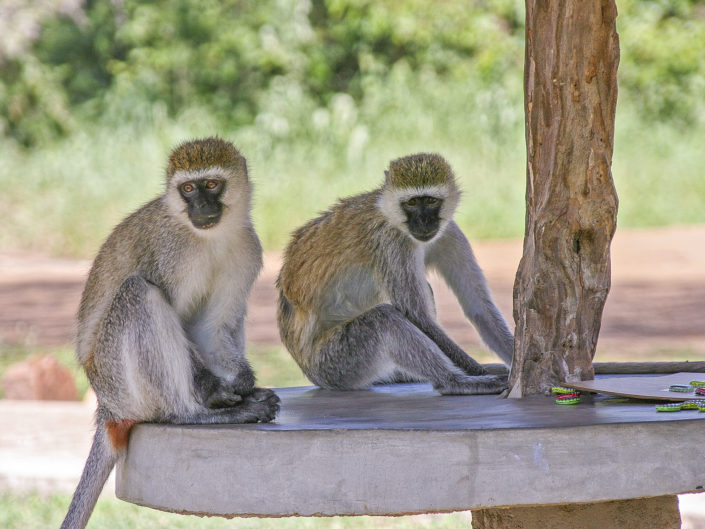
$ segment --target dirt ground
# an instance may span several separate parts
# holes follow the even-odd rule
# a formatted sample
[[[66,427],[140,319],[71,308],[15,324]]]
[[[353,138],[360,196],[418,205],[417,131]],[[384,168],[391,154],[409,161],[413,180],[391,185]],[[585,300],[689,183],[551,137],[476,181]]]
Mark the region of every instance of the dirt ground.
[[[619,230],[612,245],[612,289],[605,308],[596,360],[634,359],[705,359],[705,225],[640,230]],[[86,261],[61,260],[34,255],[0,253],[0,340],[5,343],[25,343],[31,345],[62,345],[73,341],[75,318],[81,291],[90,263]],[[521,252],[521,239],[477,242],[472,245],[485,272],[497,303],[508,321],[512,322],[512,287]],[[264,344],[280,344],[275,318],[276,296],[274,283],[280,262],[279,254],[269,253],[265,257],[265,267],[253,290],[250,302],[248,321],[248,341]],[[461,345],[478,348],[480,343],[474,330],[464,317],[452,294],[438,278],[431,278],[441,323]]]

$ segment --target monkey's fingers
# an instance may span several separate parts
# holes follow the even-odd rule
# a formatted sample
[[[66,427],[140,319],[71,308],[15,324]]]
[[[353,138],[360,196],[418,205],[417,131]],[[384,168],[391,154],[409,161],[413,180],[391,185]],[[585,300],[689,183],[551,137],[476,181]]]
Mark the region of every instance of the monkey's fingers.
[[[267,423],[273,421],[280,409],[279,403],[276,403],[268,408],[267,413],[260,417],[260,422]]]
[[[269,422],[273,420],[280,409],[280,399],[273,391],[259,388],[252,395],[248,396],[242,406],[247,408],[252,415],[253,420],[247,422]]]
[[[235,394],[227,391],[223,388],[220,389],[208,397],[205,404],[207,408],[213,409],[228,408],[233,407],[241,403],[243,399],[242,395]]]

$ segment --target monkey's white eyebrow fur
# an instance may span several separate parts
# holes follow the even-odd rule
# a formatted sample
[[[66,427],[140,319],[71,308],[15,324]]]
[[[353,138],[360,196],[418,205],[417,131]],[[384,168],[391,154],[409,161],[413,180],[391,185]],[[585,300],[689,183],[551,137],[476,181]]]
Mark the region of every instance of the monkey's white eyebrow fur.
[[[395,197],[400,201],[404,201],[413,197],[424,196],[430,196],[438,198],[445,198],[455,191],[451,186],[447,184],[441,185],[416,187],[402,188],[395,188],[393,191]]]
[[[184,182],[212,177],[222,176],[226,174],[226,170],[219,166],[215,166],[193,170],[179,170],[174,173],[171,180],[173,184],[178,186]]]

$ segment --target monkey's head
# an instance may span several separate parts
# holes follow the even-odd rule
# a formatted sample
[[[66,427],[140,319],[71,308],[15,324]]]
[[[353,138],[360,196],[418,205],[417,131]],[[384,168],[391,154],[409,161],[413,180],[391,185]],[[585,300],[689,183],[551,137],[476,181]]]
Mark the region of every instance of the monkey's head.
[[[451,219],[459,200],[460,194],[452,169],[445,159],[438,154],[420,153],[393,160],[385,174],[385,183],[377,206],[391,223],[410,235],[417,241],[426,242],[431,240],[442,231]]]
[[[167,202],[173,212],[180,216],[185,216],[193,227],[201,233],[218,225],[224,215],[249,215],[250,203],[250,189],[246,160],[232,143],[215,137],[185,142],[174,149],[169,157],[167,169]]]

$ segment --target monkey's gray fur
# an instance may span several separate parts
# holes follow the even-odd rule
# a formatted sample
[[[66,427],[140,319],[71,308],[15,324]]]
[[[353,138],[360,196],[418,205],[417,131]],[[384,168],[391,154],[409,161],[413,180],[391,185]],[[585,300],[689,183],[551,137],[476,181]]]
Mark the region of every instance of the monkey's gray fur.
[[[431,154],[418,154],[391,162],[384,186],[374,191],[342,200],[322,215],[295,231],[284,255],[284,263],[277,282],[279,291],[278,320],[282,340],[307,377],[320,387],[345,390],[363,388],[376,383],[399,380],[429,380],[441,394],[500,393],[506,386],[506,377],[489,375],[449,337],[436,322],[433,296],[425,277],[427,267],[436,269],[457,296],[466,315],[474,324],[485,342],[507,364],[512,364],[513,336],[493,302],[484,277],[467,240],[452,218],[459,196],[452,171],[443,157]]]
[[[96,433],[84,471],[61,529],[84,528],[108,475],[126,447],[131,426],[136,422],[205,423],[241,423],[273,420],[280,403],[273,391],[254,387],[254,375],[245,357],[244,321],[247,297],[262,265],[261,247],[250,219],[250,189],[245,158],[228,142],[213,137],[181,144],[170,155],[165,193],[136,211],[117,226],[101,248],[93,264],[82,297],[78,317],[77,355],[98,398]]]

